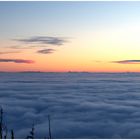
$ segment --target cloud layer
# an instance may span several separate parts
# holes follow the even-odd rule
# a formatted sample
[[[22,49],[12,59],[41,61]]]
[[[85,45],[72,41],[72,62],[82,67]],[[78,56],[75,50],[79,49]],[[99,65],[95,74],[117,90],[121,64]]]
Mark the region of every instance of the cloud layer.
[[[29,60],[19,59],[1,59],[0,57],[0,62],[8,62],[21,63],[25,63],[30,64],[35,62],[33,60]]]
[[[140,64],[140,60],[123,60],[119,61],[111,61],[114,63],[127,64]]]
[[[31,129],[32,124],[35,123],[35,138],[43,138],[48,136],[48,121],[47,117],[49,113],[51,117],[51,123],[52,137],[55,138],[140,138],[140,101],[139,103],[140,95],[140,74],[134,73],[136,74],[109,74],[101,73],[103,74],[81,73],[0,73],[0,104],[4,109],[4,120],[8,125],[9,130],[14,129],[17,138],[25,138]]]

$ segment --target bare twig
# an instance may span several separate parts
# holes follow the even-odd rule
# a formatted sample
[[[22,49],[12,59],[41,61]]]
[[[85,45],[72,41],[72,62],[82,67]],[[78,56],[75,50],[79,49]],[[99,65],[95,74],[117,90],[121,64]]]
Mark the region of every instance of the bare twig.
[[[50,119],[50,115],[48,115],[48,119],[49,127],[49,139],[52,139],[51,128]]]
[[[27,139],[34,139],[34,135],[35,135],[34,131],[35,131],[34,125],[33,123],[32,128],[30,132],[30,135],[27,136]]]
[[[4,138],[3,137],[3,109],[1,107],[0,112],[0,139]]]
[[[12,128],[11,133],[11,139],[14,139],[14,132]]]

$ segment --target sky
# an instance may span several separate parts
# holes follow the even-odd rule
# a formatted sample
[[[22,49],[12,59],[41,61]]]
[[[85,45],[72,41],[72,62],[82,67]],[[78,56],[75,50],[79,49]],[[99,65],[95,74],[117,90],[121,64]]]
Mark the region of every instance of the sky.
[[[73,1],[69,2],[63,1],[52,2],[47,1],[41,2],[42,1],[34,2],[4,2],[0,1],[0,71],[8,71],[12,72],[23,71],[31,71],[54,72],[80,71],[97,72],[140,72],[140,31],[140,1],[135,2],[109,1],[107,2],[103,1],[98,2],[94,1],[88,2],[79,2]]]

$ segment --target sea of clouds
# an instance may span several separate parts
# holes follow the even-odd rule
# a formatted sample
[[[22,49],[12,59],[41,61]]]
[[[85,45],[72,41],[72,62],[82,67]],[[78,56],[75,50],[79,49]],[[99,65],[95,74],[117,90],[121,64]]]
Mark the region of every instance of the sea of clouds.
[[[30,131],[34,122],[35,126],[35,138],[43,138],[48,137],[48,115],[50,115],[51,121],[51,126],[52,138],[140,138],[140,73],[121,73],[115,74],[107,73],[0,73],[0,105],[4,110],[4,122],[6,123],[9,130],[14,129],[16,139],[17,138],[26,138]]]

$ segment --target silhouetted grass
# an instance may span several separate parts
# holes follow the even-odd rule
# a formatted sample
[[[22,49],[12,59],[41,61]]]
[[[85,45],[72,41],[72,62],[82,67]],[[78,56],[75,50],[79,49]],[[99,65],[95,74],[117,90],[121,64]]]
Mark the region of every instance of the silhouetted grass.
[[[33,125],[29,135],[25,138],[30,139],[34,139],[34,134],[35,136],[34,132],[35,128],[34,127],[34,123]]]
[[[8,131],[7,127],[4,123],[3,121],[4,115],[3,116],[4,112],[3,114],[3,109],[1,106],[0,113],[0,139],[7,139],[8,137]],[[33,124],[30,133],[29,131],[29,135],[27,135],[26,139],[35,139],[35,125]],[[48,139],[52,139],[51,126],[51,122],[50,115],[48,115],[48,136],[49,134]],[[11,129],[10,133],[10,137],[11,139],[15,139],[15,135],[17,133],[13,131],[15,130]]]
[[[3,109],[1,107],[0,112],[0,139],[3,139]]]
[[[51,129],[50,119],[50,115],[48,115],[48,119],[49,127],[49,138],[51,139],[52,138]]]
[[[14,132],[15,131],[11,130],[11,139],[14,139]]]

